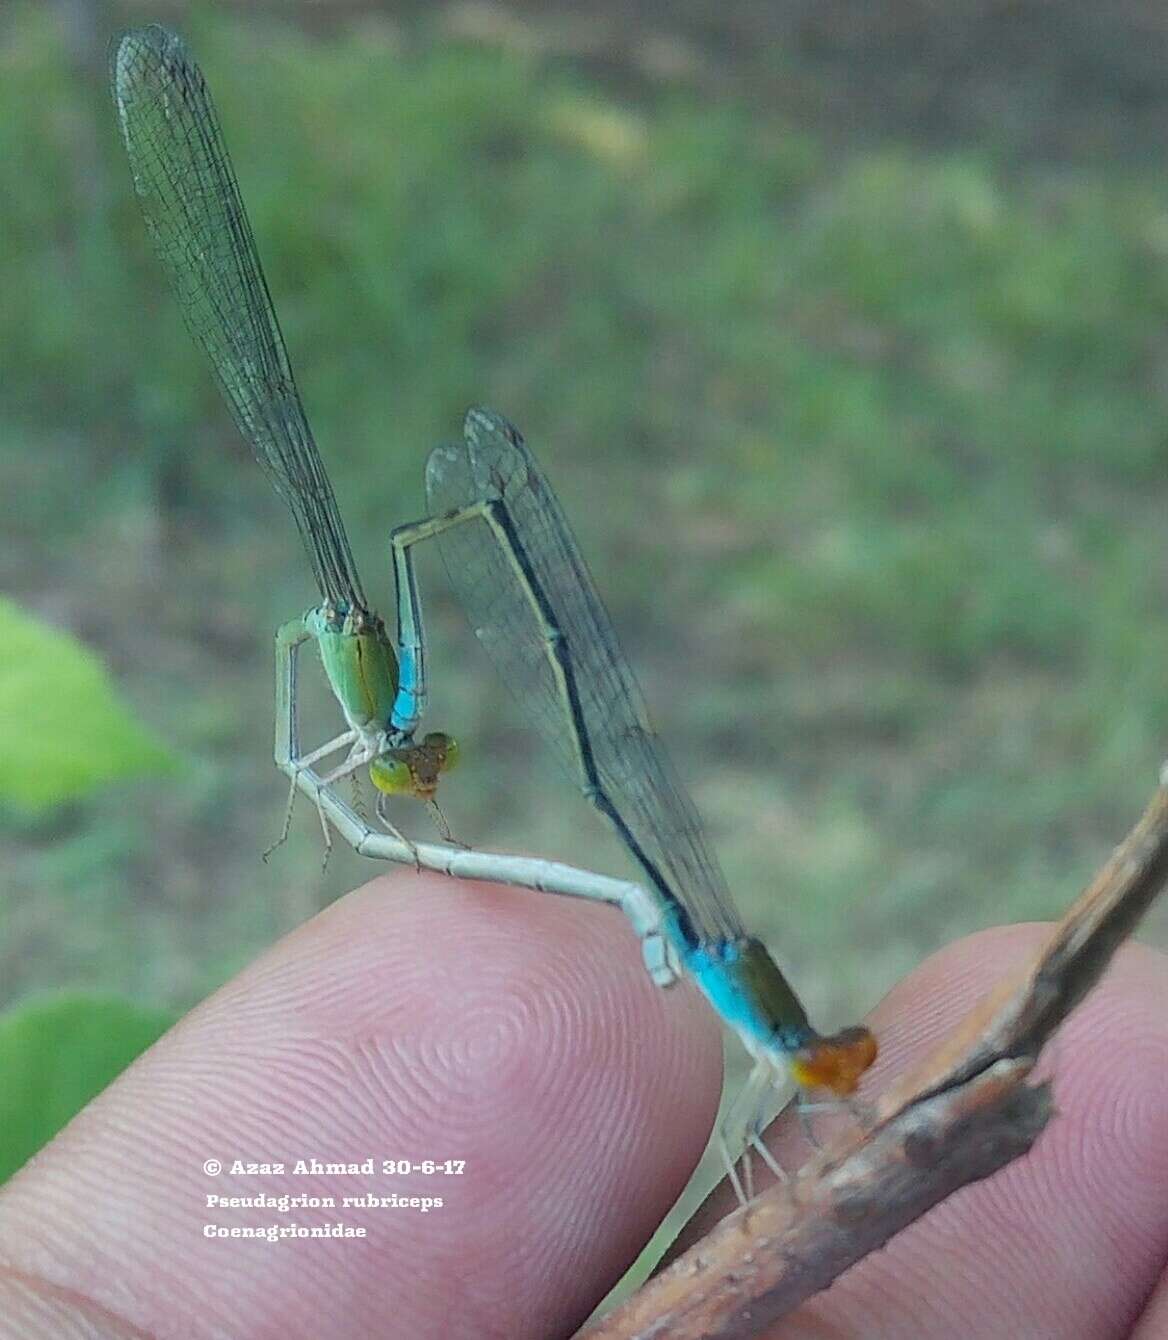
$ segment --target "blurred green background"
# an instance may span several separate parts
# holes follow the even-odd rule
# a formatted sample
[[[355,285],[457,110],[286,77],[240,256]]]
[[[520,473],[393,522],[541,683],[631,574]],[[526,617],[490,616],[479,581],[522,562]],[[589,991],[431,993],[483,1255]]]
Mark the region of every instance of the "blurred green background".
[[[56,989],[122,993],[166,1010],[188,1008],[280,934],[378,869],[339,847],[322,875],[317,818],[302,804],[287,846],[260,862],[281,823],[286,786],[272,766],[272,630],[316,601],[294,528],[229,421],[149,251],[105,88],[105,43],[117,27],[156,18],[184,31],[212,84],[303,394],[372,595],[389,614],[388,529],[423,512],[421,470],[428,447],[457,433],[467,404],[489,403],[521,425],[554,481],[751,925],[768,940],[825,1028],[857,1018],[900,975],[948,939],[991,923],[1057,915],[1136,817],[1168,752],[1168,567],[1165,382],[1168,347],[1168,191],[1163,178],[1168,24],[1135,6],[601,5],[110,5],[8,4],[0,17],[0,584],[28,613],[88,644],[135,717],[179,762],[170,772],[29,808],[11,795],[0,809],[0,1006]],[[618,848],[534,740],[463,625],[436,563],[422,565],[436,676],[429,726],[457,733],[467,761],[443,786],[446,813],[463,840],[628,872]],[[80,749],[78,737],[8,718],[0,768],[29,776]],[[429,837],[426,814],[403,801],[398,824]],[[1168,943],[1163,914],[1144,933]]]

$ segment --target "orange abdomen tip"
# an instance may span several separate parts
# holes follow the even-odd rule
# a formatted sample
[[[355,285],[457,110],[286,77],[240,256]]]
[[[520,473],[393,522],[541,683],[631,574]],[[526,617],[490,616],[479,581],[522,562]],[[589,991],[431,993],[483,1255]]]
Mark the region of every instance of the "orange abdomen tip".
[[[854,1092],[862,1075],[875,1060],[878,1048],[875,1036],[864,1026],[852,1026],[827,1037],[818,1038],[794,1054],[791,1063],[791,1075],[802,1088],[824,1088],[840,1096],[847,1096]]]

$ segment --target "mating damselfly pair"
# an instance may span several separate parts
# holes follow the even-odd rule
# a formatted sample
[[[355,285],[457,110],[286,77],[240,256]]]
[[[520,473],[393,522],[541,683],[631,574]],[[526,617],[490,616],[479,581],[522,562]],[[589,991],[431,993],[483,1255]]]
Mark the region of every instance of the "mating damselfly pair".
[[[801,1002],[762,943],[747,934],[682,780],[650,725],[644,701],[558,501],[519,432],[494,411],[473,408],[466,417],[463,442],[434,450],[425,471],[429,518],[396,528],[390,538],[398,625],[394,641],[366,599],[332,489],[303,409],[248,220],[203,75],[180,38],[155,25],[123,35],[112,53],[112,83],[118,116],[145,220],[195,341],[206,353],[229,410],[292,513],[310,558],[322,602],[277,633],[277,763],[291,780],[285,834],[297,787],[315,799],[328,842],[328,823],[363,854],[615,904],[626,913],[640,938],[647,968],[660,986],[688,974],[754,1057],[755,1069],[737,1108],[746,1135],[774,1167],[757,1134],[763,1096],[789,1076],[801,1090],[851,1094],[876,1054],[875,1040],[863,1026],[822,1037],[811,1026]],[[416,736],[428,702],[425,639],[413,562],[414,546],[435,539],[472,628],[510,689],[588,799],[608,820],[641,870],[641,885],[609,879],[553,863],[458,848],[434,799],[441,775],[456,760],[456,742],[442,731]],[[297,652],[314,640],[347,728],[318,748],[301,751],[298,728]],[[382,798],[395,794],[414,795],[428,803],[446,842],[409,842],[389,824]],[[340,799],[336,783],[368,767],[385,831],[376,832]],[[342,762],[317,769],[345,750]]]

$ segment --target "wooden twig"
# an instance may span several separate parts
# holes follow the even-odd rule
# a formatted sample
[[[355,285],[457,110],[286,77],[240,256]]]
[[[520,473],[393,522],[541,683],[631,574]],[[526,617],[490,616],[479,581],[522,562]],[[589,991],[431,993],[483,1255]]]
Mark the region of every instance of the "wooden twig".
[[[1137,824],[1058,924],[1045,945],[1025,966],[994,987],[929,1058],[899,1079],[876,1101],[872,1123],[811,1161],[786,1186],[776,1186],[730,1216],[624,1304],[582,1332],[578,1340],[741,1340],[764,1330],[961,1186],[985,1177],[1029,1150],[1053,1113],[1050,1085],[1027,1082],[1045,1042],[1100,978],[1116,948],[1129,935],[1168,878],[1168,768],[1152,800]]]

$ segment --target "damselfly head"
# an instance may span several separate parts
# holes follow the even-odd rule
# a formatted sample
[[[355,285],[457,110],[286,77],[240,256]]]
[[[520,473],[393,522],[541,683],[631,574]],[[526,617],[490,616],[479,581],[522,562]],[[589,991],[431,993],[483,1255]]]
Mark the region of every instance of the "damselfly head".
[[[459,754],[457,740],[443,733],[433,732],[426,735],[421,742],[387,750],[371,761],[369,768],[371,781],[378,790],[386,794],[414,796],[423,799],[431,799],[437,788],[440,775],[456,764]]]
[[[447,734],[439,732],[432,732],[425,735],[420,748],[429,752],[438,762],[438,771],[447,772],[457,765],[460,755],[459,744],[455,738]]]
[[[370,779],[378,790],[386,794],[412,794],[414,789],[411,771],[408,760],[400,755],[407,754],[410,750],[394,750],[374,758],[369,765]]]
[[[852,1094],[858,1086],[860,1078],[875,1060],[878,1048],[875,1037],[865,1026],[851,1026],[827,1037],[818,1037],[801,1047],[790,1058],[790,1071],[795,1082],[805,1089],[826,1089],[842,1097]]]

